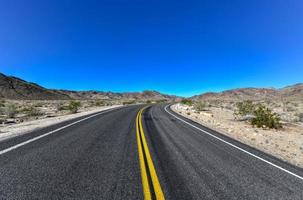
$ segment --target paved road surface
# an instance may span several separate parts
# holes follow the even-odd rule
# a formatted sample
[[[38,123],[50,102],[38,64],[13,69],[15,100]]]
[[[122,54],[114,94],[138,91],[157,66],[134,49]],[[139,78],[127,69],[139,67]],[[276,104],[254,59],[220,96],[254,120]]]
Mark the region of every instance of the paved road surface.
[[[94,115],[88,118],[84,117],[49,127],[29,134],[5,141],[0,143],[0,199],[145,199],[227,199],[303,199],[303,170],[287,164],[275,158],[228,138],[188,120],[174,113],[165,105],[152,105],[143,110],[141,105],[120,108]]]

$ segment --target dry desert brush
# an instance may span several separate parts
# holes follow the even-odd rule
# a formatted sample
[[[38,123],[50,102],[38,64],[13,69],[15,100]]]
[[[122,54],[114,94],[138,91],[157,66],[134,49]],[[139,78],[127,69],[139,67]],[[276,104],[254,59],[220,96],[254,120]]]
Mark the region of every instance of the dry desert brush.
[[[9,104],[5,106],[4,111],[5,115],[9,118],[15,118],[16,114],[18,113],[17,108],[14,104]]]
[[[185,105],[192,106],[193,104],[192,100],[188,99],[182,99],[181,103]]]
[[[282,128],[282,124],[280,122],[280,118],[277,113],[272,112],[272,110],[264,106],[260,105],[254,111],[255,119],[254,117],[251,121],[252,125],[256,126],[259,128],[273,128],[275,129]]]
[[[80,107],[81,107],[81,103],[77,101],[71,101],[68,106],[69,111],[72,113],[77,113]]]
[[[273,128],[275,129],[282,128],[282,123],[281,125],[279,114],[275,113],[270,109],[265,106],[260,104],[256,104],[251,101],[245,101],[237,103],[237,110],[235,111],[235,115],[241,116],[250,120],[251,124],[259,128]],[[246,117],[248,116],[253,116],[251,117]]]

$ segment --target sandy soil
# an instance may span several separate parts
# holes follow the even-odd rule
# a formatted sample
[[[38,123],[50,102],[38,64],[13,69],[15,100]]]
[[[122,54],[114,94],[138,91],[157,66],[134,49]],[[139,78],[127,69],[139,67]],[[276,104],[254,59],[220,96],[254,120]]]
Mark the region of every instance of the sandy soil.
[[[289,123],[285,124],[283,129],[279,130],[272,130],[257,128],[252,127],[248,122],[238,121],[234,118],[233,111],[223,108],[217,108],[213,107],[206,111],[201,112],[197,112],[191,107],[181,104],[176,104],[172,106],[172,110],[173,110],[181,115],[201,124],[216,130],[228,136],[244,143],[251,146],[259,149],[276,157],[300,167],[303,167],[303,126],[301,125]]]
[[[109,109],[114,108],[120,107],[122,105],[112,105],[114,106],[93,107],[80,110],[78,113],[74,114],[68,114],[60,116],[55,116],[57,117],[39,119],[11,125],[5,124],[0,125],[0,141],[13,137],[20,135],[25,134],[34,130],[40,129],[54,124],[72,119],[94,113]]]

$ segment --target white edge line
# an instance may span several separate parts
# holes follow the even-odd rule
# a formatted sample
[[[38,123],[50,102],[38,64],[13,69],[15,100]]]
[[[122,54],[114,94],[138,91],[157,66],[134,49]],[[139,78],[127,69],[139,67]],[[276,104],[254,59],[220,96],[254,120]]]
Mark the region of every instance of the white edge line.
[[[279,166],[258,156],[243,149],[235,145],[220,138],[202,129],[197,127],[186,121],[173,114],[167,110],[167,107],[171,105],[167,105],[164,109],[166,112],[179,120],[196,129],[199,130],[204,133],[218,140],[235,148],[260,160],[283,171],[300,179],[303,180],[303,177],[300,176],[294,173]]]
[[[96,116],[109,112],[118,108],[114,108],[112,109],[106,110],[102,112],[101,110],[99,113],[98,113],[82,119],[74,122],[70,124],[64,126],[54,130],[38,136],[23,142],[10,147],[6,149],[0,151],[0,155],[4,154],[20,147],[35,141],[42,138],[59,131],[63,129],[67,128],[81,122]]]

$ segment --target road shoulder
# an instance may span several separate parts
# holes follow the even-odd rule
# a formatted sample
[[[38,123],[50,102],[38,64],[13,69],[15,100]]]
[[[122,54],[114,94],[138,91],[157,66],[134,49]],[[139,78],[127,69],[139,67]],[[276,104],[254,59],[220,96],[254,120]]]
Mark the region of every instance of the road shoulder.
[[[30,121],[18,124],[10,125],[3,127],[1,127],[0,136],[0,141],[2,141],[13,138],[19,136],[20,136],[51,126],[64,122],[90,115],[107,110],[122,107],[122,105],[115,105],[111,106],[105,106],[93,109],[94,110],[85,111],[74,114],[70,114],[51,118],[47,118]]]

